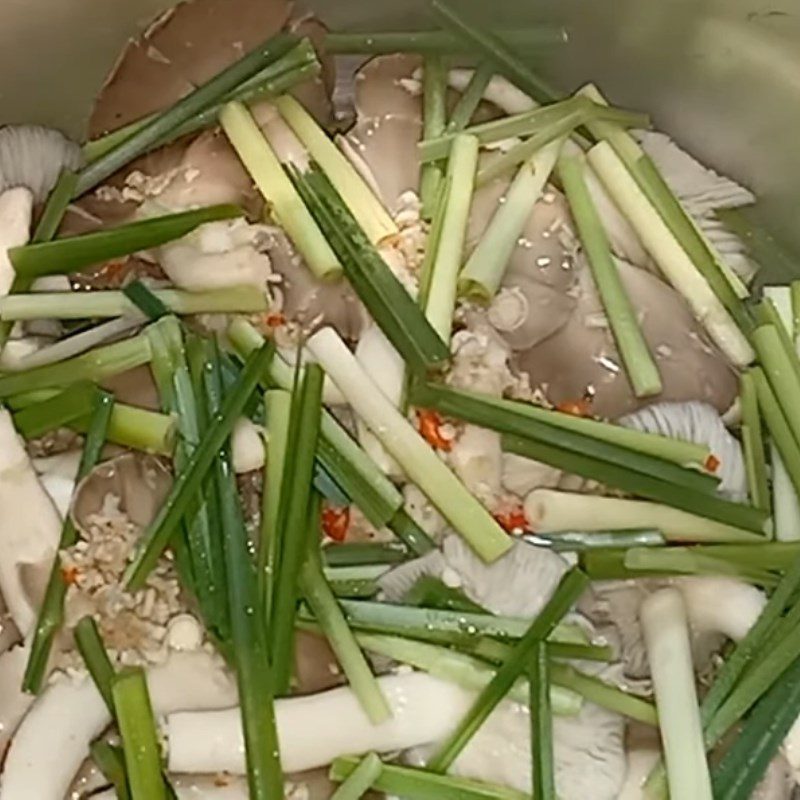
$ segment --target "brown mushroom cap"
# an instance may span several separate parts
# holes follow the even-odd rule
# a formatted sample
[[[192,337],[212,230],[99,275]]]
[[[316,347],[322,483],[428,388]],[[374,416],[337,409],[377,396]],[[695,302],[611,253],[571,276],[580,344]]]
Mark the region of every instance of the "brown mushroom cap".
[[[235,5],[228,0],[192,0],[180,4],[159,16],[142,35],[129,42],[102,88],[89,122],[89,137],[95,138],[169,106],[286,26],[291,8],[288,0],[236,0]]]
[[[422,121],[422,99],[403,86],[402,81],[412,79],[415,71],[423,64],[420,56],[407,54],[394,54],[372,58],[355,74],[354,95],[354,105],[358,119],[380,118],[388,113],[414,120]]]
[[[585,267],[578,269],[577,304],[568,322],[554,335],[517,357],[519,367],[530,375],[532,385],[545,388],[550,401],[556,404],[582,398],[587,391],[595,391],[593,412],[604,417],[615,418],[651,402],[700,400],[707,402],[723,413],[729,408],[737,393],[736,375],[723,356],[708,340],[681,296],[657,277],[621,261],[619,267],[622,280],[635,308],[639,311],[643,332],[660,369],[664,390],[657,398],[637,399],[631,390],[610,332],[602,323],[602,309],[590,271]]]

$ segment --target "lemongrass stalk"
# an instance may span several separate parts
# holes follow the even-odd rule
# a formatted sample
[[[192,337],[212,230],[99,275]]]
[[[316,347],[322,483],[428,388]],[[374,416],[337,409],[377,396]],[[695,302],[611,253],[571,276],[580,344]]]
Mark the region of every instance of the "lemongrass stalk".
[[[65,387],[82,380],[98,382],[148,363],[151,357],[150,346],[146,336],[140,335],[133,338],[99,348],[59,363],[38,367],[23,373],[11,374],[0,377],[0,397],[5,398],[31,391]]]
[[[444,211],[437,251],[433,263],[425,314],[433,327],[446,343],[450,340],[452,320],[456,302],[458,277],[463,261],[463,253],[478,157],[478,139],[465,134],[459,134],[455,140],[449,161],[445,180],[449,181],[448,201]]]
[[[120,143],[112,150],[86,166],[80,173],[74,196],[78,196],[95,187],[119,169],[143,153],[199,113],[219,102],[233,89],[268,65],[276,61],[290,51],[297,41],[294,37],[281,33],[271,38],[217,74],[207,82],[179,100],[140,129]]]
[[[775,525],[775,538],[780,541],[800,541],[800,498],[795,490],[790,476],[776,441],[770,436],[769,445],[772,473],[774,521]],[[795,336],[794,311],[791,288],[786,286],[768,286],[764,288],[764,296],[773,303],[786,333],[794,342]]]
[[[669,588],[660,590],[645,600],[640,611],[641,622],[652,675],[667,769],[668,784],[671,797],[698,800],[713,800],[710,777],[703,739],[703,733],[696,691],[687,614],[682,596],[678,590]]]
[[[484,58],[494,64],[500,72],[525,92],[540,102],[553,101],[559,93],[538,76],[531,68],[521,61],[511,49],[488,29],[474,25],[443,0],[433,0],[432,10],[445,29],[452,32]]]
[[[499,205],[482,237],[468,259],[458,278],[458,287],[461,294],[486,303],[490,302],[498,290],[511,257],[535,205],[543,192],[560,152],[563,141],[559,139],[545,146],[520,168],[506,193],[504,201]]]
[[[488,62],[481,62],[478,66],[458,101],[445,128],[445,133],[454,134],[463,131],[469,124],[482,99],[488,85],[495,72],[494,67]]]
[[[750,498],[752,505],[770,512],[770,495],[761,419],[759,412],[755,381],[751,372],[744,372],[740,378],[740,404],[742,416],[741,432]]]
[[[581,238],[598,292],[624,365],[627,376],[637,397],[647,397],[659,394],[663,390],[660,373],[643,334],[636,311],[621,280],[604,227],[585,182],[585,163],[582,156],[564,156],[559,163],[559,175]]]
[[[153,149],[183,136],[215,125],[220,110],[225,102],[236,100],[247,102],[266,96],[277,96],[298,84],[317,76],[321,69],[314,47],[308,39],[303,39],[290,51],[273,63],[269,64],[233,89],[223,100],[198,113],[177,128],[171,131],[152,145]],[[83,155],[86,163],[92,163],[112,150],[157,118],[163,112],[155,112],[83,145]]]
[[[794,281],[790,287],[791,295],[792,315],[793,323],[790,329],[793,340],[794,339],[798,355],[800,355],[800,281]]]
[[[618,126],[600,118],[588,121],[587,127],[597,138],[607,140],[626,165],[634,178],[683,248],[725,306],[746,332],[749,327],[748,316],[740,301],[751,294],[747,287],[715,250],[697,223],[685,209],[653,161],[631,135]],[[579,96],[587,97],[597,104],[606,105],[607,101],[594,85],[590,84],[578,91]]]
[[[531,137],[513,146],[509,150],[490,162],[478,172],[476,179],[476,186],[481,187],[502,176],[506,173],[530,161],[534,156],[553,142],[557,141],[562,142],[590,115],[591,109],[579,108],[568,112],[560,119],[548,126]]]
[[[783,350],[796,375],[800,380],[800,360],[797,356],[794,340],[787,328],[782,315],[771,298],[765,295],[761,302],[756,305],[753,310],[756,325],[772,325],[777,329]],[[788,311],[785,306],[784,312]]]
[[[220,113],[220,124],[243,163],[270,207],[270,213],[285,231],[314,274],[319,278],[332,279],[341,275],[341,264],[286,174],[277,156],[246,107],[241,102],[233,102],[226,105]]]
[[[265,393],[264,398],[267,432],[267,452],[262,503],[262,520],[258,555],[259,575],[262,586],[266,620],[271,618],[277,567],[279,560],[279,527],[278,522],[281,496],[287,452],[289,422],[292,398],[290,393],[284,390],[270,390]]]
[[[494,561],[509,549],[511,544],[507,536],[476,498],[470,493],[420,436],[403,416],[383,395],[360,366],[350,351],[332,328],[324,328],[308,340],[307,347],[348,400],[355,412],[378,437],[388,452],[398,463],[411,480],[416,483],[445,517],[486,562]]]
[[[637,232],[645,248],[654,259],[673,288],[684,296],[698,320],[702,323],[713,340],[735,365],[742,367],[747,365],[756,357],[753,349],[742,331],[661,217],[628,171],[625,165],[608,142],[602,141],[593,147],[588,154],[589,162],[616,204]]]
[[[314,160],[325,173],[373,244],[377,244],[386,237],[398,234],[398,229],[388,212],[350,162],[300,103],[288,94],[275,100],[274,105]]]
[[[783,348],[779,331],[775,325],[761,325],[753,332],[752,340],[762,366],[796,441],[800,443],[800,408],[797,403],[797,398],[800,398],[800,379],[792,366],[791,357]]]
[[[473,48],[455,35],[446,31],[434,30],[422,30],[418,31],[387,31],[363,32],[333,31],[328,33],[325,40],[325,48],[331,54],[358,54],[369,55],[402,53],[439,54],[463,53],[472,54]],[[556,46],[567,42],[566,30],[557,26],[538,25],[533,28],[507,28],[497,29],[492,32],[509,46],[516,49]]]
[[[447,798],[458,798],[458,800],[530,800],[530,796],[504,786],[491,785],[465,778],[437,774],[426,770],[383,764],[379,776],[373,781],[372,788],[392,796],[411,798],[418,800],[443,800]],[[357,768],[359,761],[353,757],[342,757],[335,760],[331,766],[330,778],[335,781],[345,780]]]
[[[446,123],[446,94],[447,90],[446,69],[443,59],[436,54],[424,57],[422,81],[423,107],[423,139],[439,137],[444,131]],[[443,166],[438,163],[423,163],[421,168],[420,185],[421,214],[423,218],[430,220],[435,209],[436,200],[443,177]]]
[[[121,446],[156,455],[171,456],[174,450],[176,435],[176,419],[172,416],[129,405],[115,403],[109,424],[107,434],[108,441]],[[86,420],[77,420],[69,426],[83,433],[87,430]]]
[[[668,542],[727,542],[756,543],[765,541],[763,536],[728,525],[693,515],[678,509],[646,501],[587,495],[544,489],[536,489],[525,499],[525,512],[529,523],[536,532],[556,534],[560,531],[624,530],[628,529],[653,528],[660,530]]]
[[[311,549],[300,571],[300,587],[328,641],[363,710],[375,726],[392,718],[392,711],[353,633],[348,626],[345,616],[334,595],[322,571],[318,555],[315,551],[318,542],[311,541]]]
[[[752,373],[756,389],[759,407],[774,446],[780,455],[790,481],[796,494],[800,494],[800,446],[794,436],[793,432],[773,389],[763,370],[759,367],[753,369]]]
[[[478,697],[463,720],[438,748],[428,763],[429,768],[436,772],[446,772],[483,723],[506,695],[518,677],[525,669],[535,648],[545,640],[587,587],[588,579],[578,569],[573,569],[564,575],[555,592],[514,648],[491,681]]]

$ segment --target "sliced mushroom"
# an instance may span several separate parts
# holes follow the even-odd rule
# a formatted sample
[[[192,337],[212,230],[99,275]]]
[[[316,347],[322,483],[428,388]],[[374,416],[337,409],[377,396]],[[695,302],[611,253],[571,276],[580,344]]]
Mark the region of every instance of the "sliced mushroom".
[[[110,495],[119,499],[119,508],[135,526],[144,528],[152,522],[167,496],[172,484],[171,474],[163,462],[152,456],[135,453],[128,453],[101,464],[89,473],[77,486],[72,507],[72,518],[79,531],[88,529],[91,517],[102,513],[106,497]]]
[[[291,93],[316,119],[324,127],[329,128],[334,122],[334,111],[332,98],[336,82],[336,60],[328,54],[325,46],[328,29],[321,21],[311,14],[307,14],[289,23],[289,30],[296,35],[308,38],[316,50],[322,67],[320,75],[293,88]]]
[[[143,365],[107,379],[103,382],[103,387],[114,394],[117,401],[151,410],[160,410],[161,406],[158,391],[155,385],[151,371],[148,365]]]
[[[22,690],[23,679],[30,652],[28,646],[19,646],[0,654],[0,697],[2,701],[0,705],[0,763],[2,763],[7,748],[18,726],[35,699],[33,695]]]
[[[589,269],[578,269],[577,305],[568,322],[555,334],[526,352],[518,354],[518,367],[530,376],[531,384],[543,389],[552,403],[570,402],[590,394],[594,398],[593,411],[600,416],[616,418],[645,404],[633,395],[610,333],[605,323],[601,305]],[[658,401],[703,401],[723,412],[730,406],[738,391],[736,375],[724,358],[710,343],[680,296],[658,278],[645,271],[620,262],[620,274],[634,305],[638,309],[644,334],[659,366],[664,387]]]
[[[33,196],[30,190],[24,186],[3,191],[0,187],[0,236],[0,297],[8,294],[14,280],[15,274],[14,268],[9,259],[7,252],[10,248],[28,243],[30,233],[30,226],[33,208]],[[2,171],[0,167],[0,183],[2,180]]]
[[[301,695],[310,695],[343,685],[346,681],[335,655],[325,639],[319,635],[298,630],[295,640],[295,670],[294,674],[295,682],[293,686],[294,692]]]
[[[356,73],[354,102],[356,113],[359,119],[377,119],[389,114],[421,122],[422,116],[422,100],[420,94],[411,90],[409,84],[415,82],[414,73],[422,65],[422,60],[419,56],[406,54],[394,54],[375,57],[369,61]]]
[[[290,3],[280,0],[239,0],[234,11],[226,0],[191,0],[168,10],[155,20],[141,36],[129,42],[109,76],[98,98],[89,123],[89,136],[94,138],[167,107],[212,77],[284,27],[290,16]]]

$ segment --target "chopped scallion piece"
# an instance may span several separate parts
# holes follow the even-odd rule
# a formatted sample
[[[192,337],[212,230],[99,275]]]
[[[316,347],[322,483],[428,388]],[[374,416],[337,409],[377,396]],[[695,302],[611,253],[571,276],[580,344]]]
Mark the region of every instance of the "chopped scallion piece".
[[[86,616],[79,621],[74,630],[75,643],[84,663],[111,715],[115,716],[115,710],[113,696],[113,682],[115,675],[115,671],[106,651],[96,623],[92,617]]]
[[[446,122],[447,71],[443,58],[435,53],[425,57],[423,61],[422,91],[423,99],[423,139],[437,138],[444,133]],[[430,219],[433,213],[443,175],[443,166],[438,163],[423,163],[421,167],[420,186],[421,216],[426,219]]]
[[[380,774],[383,766],[381,760],[376,753],[368,753],[331,796],[331,800],[359,800],[368,791]]]
[[[117,800],[132,800],[128,787],[124,756],[122,749],[102,740],[97,740],[90,746],[90,756],[95,765],[106,779],[113,785]]]
[[[23,681],[23,690],[36,694],[40,691],[47,669],[53,642],[63,622],[67,584],[62,573],[61,551],[72,546],[77,542],[78,534],[70,515],[66,515],[63,525],[57,553],[54,560],[36,624],[30,653]],[[106,440],[106,435],[114,402],[112,395],[95,389],[92,397],[85,397],[92,405],[91,422],[80,461],[76,481],[80,481],[92,470],[99,460],[102,448]]]
[[[169,314],[169,310],[159,298],[143,283],[139,280],[135,280],[123,288],[123,292],[130,301],[147,317],[151,320],[155,321]]]
[[[745,372],[740,377],[740,402],[742,417],[741,432],[750,498],[752,505],[769,512],[771,508],[770,495],[761,419],[759,411],[755,381],[751,372]]]
[[[450,134],[458,133],[464,130],[469,124],[483,97],[485,91],[495,72],[494,67],[488,62],[481,62],[475,71],[461,96],[448,121],[444,132]]]
[[[540,641],[534,645],[530,663],[527,671],[529,683],[531,732],[533,797],[539,800],[556,800],[552,715],[548,655],[545,643]]]

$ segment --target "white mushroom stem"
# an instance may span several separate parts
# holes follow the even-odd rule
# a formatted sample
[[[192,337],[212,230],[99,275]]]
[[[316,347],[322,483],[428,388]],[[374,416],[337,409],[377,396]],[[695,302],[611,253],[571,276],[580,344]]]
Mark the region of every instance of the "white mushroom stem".
[[[2,701],[0,705],[0,760],[15,731],[34,700],[34,696],[22,691],[22,681],[29,654],[29,648],[20,645],[0,655],[0,697]]]
[[[608,142],[602,141],[589,150],[588,160],[619,208],[629,221],[669,282],[686,300],[697,318],[705,327],[712,339],[734,364],[741,367],[751,363],[755,356],[752,348],[706,280],[696,267],[642,191]]]
[[[762,536],[657,503],[581,494],[545,489],[536,489],[527,496],[524,506],[527,519],[533,531],[541,533],[556,533],[566,531],[595,531],[658,528],[667,540],[677,542],[755,542],[764,540]]]
[[[282,764],[285,771],[296,772],[326,765],[341,755],[374,751],[379,753],[405,749],[433,742],[446,735],[469,706],[474,695],[451,684],[421,673],[410,673],[379,678],[381,690],[392,708],[392,718],[376,726],[370,722],[350,688],[342,687],[314,695],[276,700],[276,714]],[[205,774],[223,772],[243,774],[245,767],[240,711],[236,708],[212,713],[178,713],[168,716],[169,766],[170,771]]]
[[[29,241],[33,202],[33,195],[27,188],[19,187],[0,193],[0,296],[8,295],[15,276],[15,272],[7,253],[7,249],[25,244]]]
[[[44,574],[49,568],[57,548],[61,530],[61,523],[58,512],[38,479],[21,440],[16,431],[8,411],[0,409],[0,587],[13,620],[22,634],[26,636],[35,623],[37,611],[30,595],[31,587],[25,585],[25,571],[40,568]]]
[[[472,494],[479,498],[488,508],[495,508],[502,490],[503,460],[501,437],[498,433],[487,429],[467,424],[458,438],[453,442],[449,457],[449,461],[457,475]]]
[[[245,417],[241,417],[236,421],[232,434],[232,450],[234,471],[238,474],[254,471],[262,468],[265,462],[265,450],[263,429]]]
[[[658,591],[645,600],[640,611],[640,615],[653,682],[671,797],[698,800],[713,800],[708,764],[706,759],[700,715],[696,691],[687,614],[682,595],[675,589],[669,588]]]
[[[65,676],[52,685],[38,698],[18,729],[9,749],[0,783],[0,800],[63,800],[80,766],[87,756],[90,744],[111,722],[110,715],[91,678],[85,677],[73,680]],[[150,669],[147,675],[149,690],[155,714],[161,716],[180,710],[205,710],[229,707],[237,702],[235,684],[219,660],[203,652],[173,654],[165,664]]]
[[[361,336],[355,350],[355,356],[360,365],[373,380],[386,398],[396,409],[401,405],[405,383],[405,363],[378,326],[373,324]],[[386,451],[377,438],[360,418],[357,422],[358,437],[360,444],[378,465],[385,474],[398,479],[403,477],[402,471],[397,463]]]

